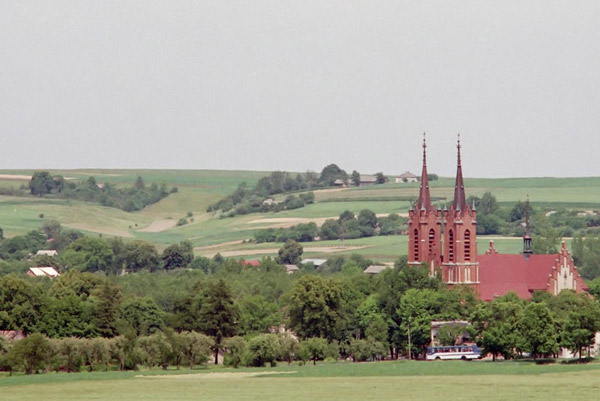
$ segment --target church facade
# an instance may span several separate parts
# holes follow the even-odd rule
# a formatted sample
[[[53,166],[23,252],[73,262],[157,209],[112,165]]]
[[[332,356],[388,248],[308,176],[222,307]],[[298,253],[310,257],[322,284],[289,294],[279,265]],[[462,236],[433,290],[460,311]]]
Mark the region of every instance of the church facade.
[[[443,281],[449,285],[461,285],[470,287],[482,300],[489,301],[513,291],[521,298],[529,299],[534,291],[545,291],[555,296],[565,288],[579,293],[588,290],[576,267],[564,241],[559,253],[546,255],[533,254],[531,250],[531,234],[528,211],[526,218],[526,232],[524,238],[524,250],[522,254],[501,254],[496,251],[492,240],[488,251],[478,256],[476,231],[477,217],[476,206],[467,204],[462,169],[460,138],[458,142],[457,170],[453,200],[449,207],[442,210],[434,207],[431,201],[429,184],[427,176],[426,143],[424,138],[423,143],[423,166],[418,200],[409,211],[409,222],[408,261],[410,265],[427,264],[431,275],[440,274]]]

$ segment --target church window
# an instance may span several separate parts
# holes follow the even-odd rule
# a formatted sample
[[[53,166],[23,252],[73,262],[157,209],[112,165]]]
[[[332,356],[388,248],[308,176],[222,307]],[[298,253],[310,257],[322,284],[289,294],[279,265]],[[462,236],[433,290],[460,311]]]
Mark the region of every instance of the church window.
[[[433,248],[435,240],[435,233],[434,229],[430,229],[429,234],[429,254],[431,255],[433,252]]]
[[[452,230],[450,230],[448,235],[449,239],[448,237],[449,246],[448,244],[449,254],[449,260],[450,262],[454,262],[454,234]]]
[[[413,251],[414,259],[415,261],[419,261],[419,234],[417,229],[414,230],[413,241]]]
[[[464,249],[465,261],[469,261],[471,260],[470,255],[471,257],[471,248],[470,235],[470,231],[466,230],[464,234]]]

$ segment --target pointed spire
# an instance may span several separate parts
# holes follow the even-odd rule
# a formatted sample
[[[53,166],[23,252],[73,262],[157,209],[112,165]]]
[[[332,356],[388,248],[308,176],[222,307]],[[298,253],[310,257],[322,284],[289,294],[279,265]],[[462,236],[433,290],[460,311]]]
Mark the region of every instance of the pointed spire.
[[[524,248],[523,253],[526,260],[530,257],[533,252],[531,246],[532,237],[531,236],[530,213],[530,208],[529,195],[527,195],[526,207],[525,212],[525,220],[526,226],[525,233],[523,238],[524,244]]]
[[[420,189],[419,197],[417,205],[418,209],[423,210],[429,210],[432,208],[429,189],[427,168],[426,161],[426,135],[424,132],[423,137],[423,165],[421,178]]]
[[[460,139],[460,134],[458,134],[457,150],[458,150],[457,168],[457,172],[455,185],[454,200],[453,202],[454,210],[465,210],[467,205],[465,193],[464,188],[464,184],[462,172],[461,160],[461,156],[460,152],[461,148]]]

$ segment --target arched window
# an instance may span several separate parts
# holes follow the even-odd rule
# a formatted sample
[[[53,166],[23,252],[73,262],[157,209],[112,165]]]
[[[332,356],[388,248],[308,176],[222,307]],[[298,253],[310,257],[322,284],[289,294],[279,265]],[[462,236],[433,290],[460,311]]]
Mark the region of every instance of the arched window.
[[[452,230],[450,230],[448,234],[448,238],[449,246],[448,244],[449,250],[449,262],[454,262],[454,234]]]
[[[414,259],[415,261],[419,261],[419,234],[417,229],[415,229],[413,235],[413,251]]]
[[[435,240],[435,231],[434,229],[430,229],[429,234],[429,239],[428,237],[429,243],[428,242],[429,248],[429,255],[432,255],[433,251],[433,248]]]
[[[469,261],[471,260],[470,256],[471,254],[470,231],[466,230],[464,234],[464,251],[465,261]]]

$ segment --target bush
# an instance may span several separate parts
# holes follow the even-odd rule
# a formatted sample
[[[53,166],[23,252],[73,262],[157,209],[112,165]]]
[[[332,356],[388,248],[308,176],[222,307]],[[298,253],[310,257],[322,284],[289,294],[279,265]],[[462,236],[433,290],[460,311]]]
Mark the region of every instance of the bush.
[[[280,352],[278,337],[273,334],[264,334],[253,338],[248,341],[243,359],[245,365],[249,366],[260,367],[265,366],[265,363],[269,363],[274,367],[274,362]]]

